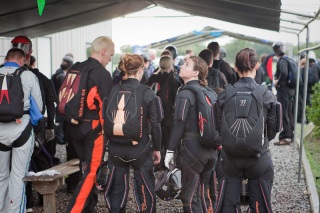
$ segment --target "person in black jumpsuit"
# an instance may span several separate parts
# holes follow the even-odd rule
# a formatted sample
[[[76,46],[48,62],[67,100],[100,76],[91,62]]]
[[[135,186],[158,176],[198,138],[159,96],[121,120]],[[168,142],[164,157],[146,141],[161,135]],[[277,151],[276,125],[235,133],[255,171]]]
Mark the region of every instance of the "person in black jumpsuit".
[[[250,201],[248,212],[272,212],[271,203],[271,191],[274,175],[274,170],[272,161],[269,152],[268,147],[265,147],[265,152],[262,152],[261,156],[236,156],[229,153],[222,148],[221,156],[216,169],[219,181],[219,194],[216,212],[228,213],[241,211],[240,208],[240,196],[242,181],[243,178],[248,178],[248,186]],[[252,91],[259,86],[254,79],[257,70],[259,66],[256,52],[252,49],[247,48],[240,51],[236,56],[235,69],[239,75],[240,79],[234,85],[237,91],[246,92]],[[263,96],[264,109],[263,107],[265,122],[265,136],[270,141],[276,136],[276,123],[277,119],[276,108],[276,96],[270,91],[267,89]],[[219,132],[221,132],[222,114],[226,98],[226,92],[224,91],[219,96],[217,102],[217,127]],[[222,146],[223,148],[223,135],[221,135],[222,139]],[[247,165],[251,165],[249,169]]]
[[[200,143],[200,138],[198,122],[199,122],[198,113],[196,106],[196,98],[194,93],[189,90],[180,90],[177,95],[175,101],[175,107],[173,124],[168,147],[165,158],[165,166],[169,169],[169,163],[173,163],[174,152],[181,140],[180,148],[177,154],[177,166],[181,169],[182,175],[182,189],[179,197],[183,204],[183,208],[184,212],[214,212],[214,206],[215,202],[214,193],[214,168],[216,163],[217,155],[216,143],[219,143],[220,138],[216,130],[217,139],[212,146],[205,146]],[[186,85],[197,86],[207,86],[206,76],[208,72],[208,65],[203,59],[197,56],[190,56],[181,67],[179,76],[184,81]]]
[[[160,127],[161,118],[159,113],[162,108],[161,104],[155,94],[150,88],[146,87],[142,95],[144,114],[142,122],[142,136],[138,143],[130,139],[121,138],[120,136],[107,138],[109,154],[108,165],[109,171],[106,188],[104,194],[107,207],[110,212],[126,212],[126,204],[128,196],[129,186],[129,175],[130,165],[134,170],[134,177],[133,181],[134,191],[134,195],[137,205],[137,212],[156,212],[156,195],[154,190],[155,186],[155,179],[153,171],[153,164],[159,164],[161,158],[160,154],[161,142],[161,125]],[[134,89],[139,86],[142,77],[144,72],[144,64],[143,59],[140,55],[134,54],[126,54],[118,65],[123,75],[121,87],[127,90]],[[150,140],[149,135],[148,121],[152,128],[151,132],[153,136],[152,144]],[[114,94],[111,91],[110,95]]]

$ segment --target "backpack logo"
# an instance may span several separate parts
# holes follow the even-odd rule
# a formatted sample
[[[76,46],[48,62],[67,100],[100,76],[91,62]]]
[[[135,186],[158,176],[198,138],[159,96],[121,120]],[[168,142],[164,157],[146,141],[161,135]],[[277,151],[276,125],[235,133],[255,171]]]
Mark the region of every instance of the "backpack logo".
[[[204,128],[204,122],[207,123],[207,120],[204,118],[203,117],[201,112],[199,112],[199,122],[198,120],[199,124],[199,129],[201,137],[203,136]]]
[[[124,111],[125,102],[124,99],[125,95],[122,95],[122,96],[119,103],[118,104],[118,109],[114,110],[113,114],[112,114],[114,125],[113,130],[113,134],[117,136],[124,136],[123,129],[122,130],[123,125],[126,121],[126,118],[124,117],[128,117],[127,114],[129,112]]]
[[[78,75],[76,74],[71,74],[71,73],[67,75],[66,86],[67,87],[64,87],[60,92],[60,96],[59,94],[60,101],[59,99],[60,103],[62,99],[65,99],[67,103],[68,102],[75,96],[73,95],[75,95],[73,90],[72,89],[72,83],[76,77]],[[71,89],[67,91],[67,88],[69,88]]]
[[[240,106],[245,106],[246,102],[246,100],[240,100]]]
[[[0,97],[0,103],[1,105],[4,97],[7,99],[8,104],[10,104],[10,101],[8,91],[7,84],[6,75],[4,75],[2,87]]]

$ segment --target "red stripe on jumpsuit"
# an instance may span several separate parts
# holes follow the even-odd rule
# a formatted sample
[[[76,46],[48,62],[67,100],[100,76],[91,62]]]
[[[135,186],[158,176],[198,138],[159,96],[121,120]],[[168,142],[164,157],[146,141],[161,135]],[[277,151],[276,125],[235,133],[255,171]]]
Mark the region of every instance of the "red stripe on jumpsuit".
[[[86,201],[92,189],[95,185],[95,181],[96,171],[97,169],[101,163],[103,156],[103,150],[104,144],[103,135],[100,131],[99,135],[94,142],[94,146],[92,152],[90,167],[90,171],[83,182],[82,186],[79,193],[77,197],[73,209],[72,207],[71,213],[78,213],[82,211]],[[102,125],[103,124],[102,113],[102,102],[96,86],[92,88],[88,94],[87,99],[87,105],[90,110],[95,110],[96,108],[95,103],[94,105],[94,100],[97,100],[99,103],[99,116],[100,120],[93,120],[92,123],[92,129],[96,128],[98,125]]]

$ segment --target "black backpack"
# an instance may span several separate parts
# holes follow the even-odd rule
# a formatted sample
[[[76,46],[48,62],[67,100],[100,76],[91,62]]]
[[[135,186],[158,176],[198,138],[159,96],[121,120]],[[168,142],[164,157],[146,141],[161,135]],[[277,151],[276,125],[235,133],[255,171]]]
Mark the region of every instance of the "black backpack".
[[[88,93],[88,89],[87,84],[89,74],[91,70],[87,69],[86,70],[86,66],[81,66],[80,62],[77,62],[67,71],[66,76],[60,88],[59,94],[59,98],[58,111],[65,119],[70,121],[74,124],[78,124],[83,118],[84,108],[86,105],[86,98]]]
[[[288,65],[288,73],[286,85],[290,88],[296,88],[297,82],[298,70],[296,62],[292,59],[285,56],[280,59],[280,60],[283,59],[287,61]],[[299,85],[302,85],[302,77],[300,72]]]
[[[216,135],[214,131],[215,127],[215,104],[217,97],[216,93],[210,88],[209,87],[205,87],[198,85],[196,86],[192,85],[185,85],[187,86],[183,86],[180,90],[188,90],[192,91],[195,95],[196,99],[196,107],[197,107],[199,122],[198,120],[199,128],[199,132],[201,137],[200,142],[201,144],[206,145],[213,144],[216,137]],[[219,145],[221,144],[217,144],[217,146]]]
[[[10,122],[15,121],[23,116],[24,112],[24,94],[20,76],[25,69],[25,68],[21,67],[17,69],[11,74],[0,74],[0,86],[1,90],[0,97],[0,122]]]
[[[145,110],[143,100],[143,94],[145,90],[150,88],[146,85],[141,84],[133,89],[128,87],[124,84],[120,85],[115,85],[112,89],[108,97],[104,99],[104,105],[103,109],[104,117],[104,133],[107,137],[125,139],[129,139],[137,143],[142,136],[143,127],[144,117],[146,113]]]
[[[312,65],[314,66],[309,66],[308,73],[308,85],[309,87],[312,86],[318,82],[319,82],[319,73],[318,69],[316,65]],[[304,73],[306,69],[306,68],[305,66],[302,70],[302,76],[304,76]]]
[[[208,87],[211,87],[209,88],[214,89],[220,87],[219,82],[219,74],[220,70],[216,68],[209,68],[207,77],[206,78],[208,82]]]
[[[264,151],[267,144],[264,139],[264,126],[265,122],[263,108],[263,96],[267,90],[267,86],[259,86],[251,92],[239,92],[236,88],[229,84],[226,86],[225,93],[226,97],[223,109],[221,129],[222,145],[223,149],[226,153],[238,156],[246,156],[251,155],[253,156]]]

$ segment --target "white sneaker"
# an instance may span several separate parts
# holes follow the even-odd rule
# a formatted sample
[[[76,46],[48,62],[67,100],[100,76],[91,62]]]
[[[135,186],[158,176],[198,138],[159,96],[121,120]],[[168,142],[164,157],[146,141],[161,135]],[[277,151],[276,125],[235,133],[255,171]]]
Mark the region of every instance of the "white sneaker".
[[[33,212],[33,209],[32,208],[28,208],[27,210],[26,208],[26,212]]]

